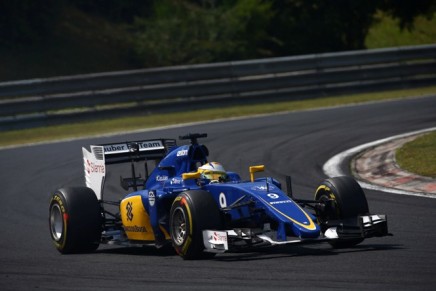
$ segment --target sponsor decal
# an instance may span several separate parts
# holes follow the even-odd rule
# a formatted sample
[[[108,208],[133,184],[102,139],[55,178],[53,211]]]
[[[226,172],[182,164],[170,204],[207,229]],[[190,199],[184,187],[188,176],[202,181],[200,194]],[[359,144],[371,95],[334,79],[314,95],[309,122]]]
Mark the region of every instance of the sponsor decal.
[[[156,177],[156,181],[159,182],[167,181],[168,180],[168,176],[164,175],[157,175]]]
[[[172,184],[177,184],[177,185],[182,183],[183,180],[178,178],[172,178],[170,182],[170,184],[174,185]]]
[[[227,241],[227,236],[225,232],[218,232],[214,231],[210,238],[209,238],[211,243],[226,243]]]
[[[56,201],[59,205],[61,209],[61,212],[64,213],[66,212],[62,200],[58,195],[54,195],[53,199],[52,200]]]
[[[105,173],[105,166],[103,165],[98,165],[92,162],[87,159],[86,160],[85,169],[88,174],[95,173]]]
[[[116,152],[120,152],[128,150],[127,149],[127,144],[123,144],[119,145],[113,145],[105,146],[104,149],[106,153]]]
[[[161,141],[146,141],[142,142],[137,142],[138,146],[139,144],[139,149],[142,150],[156,149],[157,148],[163,147]]]
[[[126,206],[127,215],[127,219],[130,221],[134,220],[133,219],[133,215],[134,216],[132,212],[133,212],[133,206],[132,202],[128,202]]]
[[[177,153],[177,157],[183,156],[187,156],[188,154],[188,150],[186,149],[182,150],[179,150]]]
[[[254,186],[250,189],[257,191],[262,191],[273,190],[276,188],[272,185],[269,185],[268,188],[265,184],[265,186]]]
[[[145,226],[140,226],[134,225],[132,226],[124,226],[124,230],[127,232],[147,232],[147,228],[146,230]]]
[[[154,206],[155,202],[155,192],[153,191],[149,191],[149,198],[148,196],[149,201],[149,205],[152,207]]]
[[[106,154],[110,154],[125,153],[130,152],[130,143],[122,143],[118,144],[104,145],[104,151]],[[135,142],[139,147],[139,151],[145,151],[158,149],[162,149],[163,145],[161,141],[160,140],[156,140],[154,141],[143,141]]]
[[[54,201],[54,203],[57,203],[60,208],[63,215],[63,222],[62,233],[60,237],[56,238],[52,236],[53,242],[57,248],[64,248],[66,242],[65,238],[67,234],[68,223],[67,222],[69,218],[63,203],[61,197],[56,194],[56,195],[53,196],[51,203]]]
[[[284,200],[280,201],[276,201],[270,202],[271,205],[278,204],[292,203],[292,201],[290,200]]]

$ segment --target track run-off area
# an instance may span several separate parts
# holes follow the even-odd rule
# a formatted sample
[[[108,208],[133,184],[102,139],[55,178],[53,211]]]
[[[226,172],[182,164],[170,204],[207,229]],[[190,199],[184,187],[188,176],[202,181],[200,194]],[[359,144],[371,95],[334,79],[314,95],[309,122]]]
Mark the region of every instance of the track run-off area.
[[[227,170],[240,173],[243,179],[248,179],[249,165],[265,164],[265,175],[275,177],[283,183],[285,175],[292,175],[294,197],[311,200],[319,183],[327,177],[323,169],[326,162],[337,154],[368,143],[407,133],[436,127],[436,96],[424,97],[340,107],[182,125],[130,133],[1,149],[0,158],[2,166],[0,216],[0,290],[9,290],[236,290],[343,289],[363,290],[367,289],[432,290],[435,285],[436,252],[435,243],[436,200],[417,196],[399,195],[375,189],[365,189],[370,211],[388,215],[389,231],[395,236],[369,239],[351,249],[333,249],[327,244],[271,247],[243,252],[221,254],[210,260],[184,261],[170,250],[157,250],[153,247],[137,248],[125,248],[113,246],[101,246],[94,254],[62,255],[57,252],[51,242],[48,226],[49,195],[58,188],[65,186],[84,186],[81,147],[95,144],[157,138],[174,138],[190,132],[207,132],[209,137],[203,140],[210,152],[209,160],[221,162]],[[126,193],[119,185],[119,175],[108,176],[107,198],[111,200],[122,199]],[[341,174],[350,175],[349,164],[341,163]]]
[[[410,132],[378,140],[358,146],[337,154],[331,158],[324,164],[323,169],[325,174],[330,177],[345,175],[348,174],[342,169],[350,166],[352,174],[359,182],[362,188],[404,195],[418,196],[430,198],[436,198],[436,179],[417,175],[403,170],[399,168],[395,161],[395,150],[399,148],[406,143],[422,135],[436,130],[436,127]]]

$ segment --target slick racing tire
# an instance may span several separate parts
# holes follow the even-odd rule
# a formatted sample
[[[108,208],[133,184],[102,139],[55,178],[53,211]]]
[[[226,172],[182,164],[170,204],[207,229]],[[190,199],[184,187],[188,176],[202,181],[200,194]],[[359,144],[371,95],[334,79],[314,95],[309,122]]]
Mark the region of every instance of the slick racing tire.
[[[331,199],[333,203],[328,203],[323,211],[317,210],[317,215],[318,221],[322,227],[324,223],[330,220],[339,220],[357,217],[357,216],[366,214],[369,212],[368,205],[365,195],[362,189],[355,179],[347,176],[342,176],[324,180],[317,189],[315,195],[315,200],[321,202],[325,202]],[[363,241],[363,238],[357,238],[355,239],[347,239],[331,241],[330,244],[336,248],[345,248],[354,246]]]
[[[58,190],[51,196],[49,210],[49,227],[52,240],[58,251],[64,254],[90,252],[95,251],[98,247],[100,242],[102,229],[102,217],[100,205],[92,189],[84,187],[79,187],[75,188],[63,188]]]
[[[222,229],[222,221],[220,212],[217,204],[209,192],[200,190],[192,190],[181,193],[174,201],[170,211],[170,233],[173,246],[177,253],[184,259],[198,259],[211,258],[216,254],[204,252],[204,247],[202,231],[206,229],[212,229],[217,230]]]

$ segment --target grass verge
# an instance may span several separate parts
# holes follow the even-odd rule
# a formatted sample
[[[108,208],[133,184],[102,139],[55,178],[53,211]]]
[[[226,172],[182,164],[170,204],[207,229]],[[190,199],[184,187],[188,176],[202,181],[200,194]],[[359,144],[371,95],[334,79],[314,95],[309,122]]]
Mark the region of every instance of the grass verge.
[[[429,177],[436,178],[436,132],[432,132],[424,135],[412,141],[407,143],[400,148],[396,152],[396,160],[399,166],[403,169],[416,174]]]
[[[0,147],[49,141],[54,140],[101,135],[119,132],[137,130],[169,125],[227,118],[292,111],[306,110],[310,109],[378,101],[405,98],[413,96],[419,97],[432,94],[436,94],[436,86],[422,88],[381,92],[343,96],[329,97],[307,100],[240,106],[225,108],[198,110],[194,112],[186,112],[167,114],[138,116],[91,122],[46,127],[11,131],[6,131],[0,132]]]

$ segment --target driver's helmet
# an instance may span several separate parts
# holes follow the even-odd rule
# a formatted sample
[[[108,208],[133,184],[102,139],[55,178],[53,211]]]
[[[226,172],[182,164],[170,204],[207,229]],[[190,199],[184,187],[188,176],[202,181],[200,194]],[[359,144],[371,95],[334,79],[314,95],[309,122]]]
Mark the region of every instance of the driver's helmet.
[[[197,171],[201,173],[202,178],[208,179],[212,181],[224,181],[226,178],[226,172],[224,168],[220,163],[216,162],[209,162],[199,167]]]

